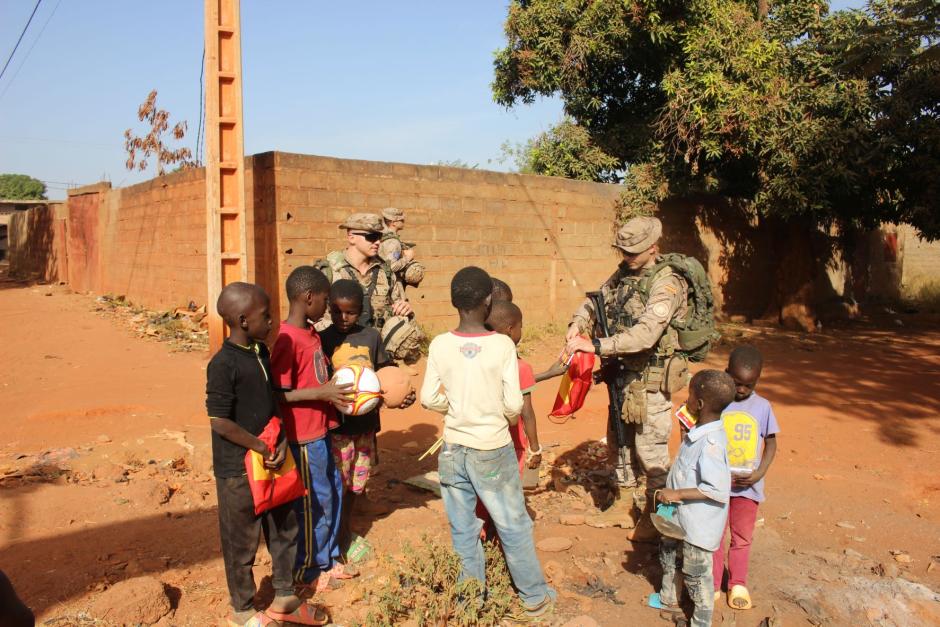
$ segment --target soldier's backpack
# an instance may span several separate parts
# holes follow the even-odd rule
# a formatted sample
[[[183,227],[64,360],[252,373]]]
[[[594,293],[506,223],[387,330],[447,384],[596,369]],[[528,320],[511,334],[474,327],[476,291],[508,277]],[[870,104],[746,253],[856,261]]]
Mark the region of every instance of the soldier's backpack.
[[[644,302],[648,300],[651,281],[663,268],[668,267],[683,278],[688,286],[687,315],[681,320],[674,318],[670,324],[677,332],[679,346],[678,352],[691,362],[700,362],[706,358],[713,343],[719,339],[720,335],[715,326],[714,313],[714,299],[711,284],[707,274],[700,262],[694,258],[677,253],[663,254],[660,260],[645,275],[637,288]]]

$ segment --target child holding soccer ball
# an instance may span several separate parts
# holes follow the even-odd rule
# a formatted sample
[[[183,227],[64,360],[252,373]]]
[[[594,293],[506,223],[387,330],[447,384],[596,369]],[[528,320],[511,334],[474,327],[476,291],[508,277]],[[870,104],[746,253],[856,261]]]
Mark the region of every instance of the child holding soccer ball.
[[[362,537],[353,538],[350,522],[352,508],[357,496],[363,493],[375,458],[376,436],[380,428],[379,407],[365,414],[341,416],[341,424],[331,432],[335,462],[341,473],[344,492],[339,531],[339,544],[348,561],[354,561],[368,553],[368,546]],[[372,327],[360,325],[358,320],[362,312],[364,295],[361,285],[355,281],[344,279],[334,282],[330,289],[330,313],[332,324],[321,332],[324,350],[333,372],[347,365],[358,364],[375,370],[395,364],[384,348],[379,331]],[[416,398],[412,391],[404,400],[402,408],[410,406]]]

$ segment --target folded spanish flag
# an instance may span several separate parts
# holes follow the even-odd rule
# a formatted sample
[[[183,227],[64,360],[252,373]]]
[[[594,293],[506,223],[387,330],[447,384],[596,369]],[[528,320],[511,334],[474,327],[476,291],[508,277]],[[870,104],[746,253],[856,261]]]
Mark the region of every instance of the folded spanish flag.
[[[250,449],[245,455],[245,463],[249,485],[255,507],[255,514],[258,515],[267,510],[290,502],[306,495],[307,491],[295,463],[291,450],[287,448],[285,462],[277,469],[269,469],[264,467],[264,456]],[[271,451],[275,450],[281,431],[281,420],[273,416],[259,437]]]
[[[553,417],[559,417],[570,416],[581,408],[592,383],[592,373],[595,362],[595,354],[586,352],[578,352],[571,356],[567,371],[562,377],[553,408],[549,415]]]

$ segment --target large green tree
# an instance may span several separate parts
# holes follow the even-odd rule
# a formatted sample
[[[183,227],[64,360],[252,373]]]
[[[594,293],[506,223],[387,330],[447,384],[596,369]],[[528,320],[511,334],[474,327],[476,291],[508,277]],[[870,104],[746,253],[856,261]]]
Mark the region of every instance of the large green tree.
[[[762,3],[718,0],[513,0],[506,23],[507,46],[496,54],[495,100],[506,106],[529,102],[539,96],[560,95],[566,111],[588,133],[595,144],[627,170],[625,194],[634,203],[656,203],[664,196],[700,192],[751,200],[764,215],[808,216],[817,221],[871,226],[885,220],[910,222],[928,237],[940,236],[935,194],[938,163],[938,3],[925,0],[884,0],[871,3],[867,10],[829,12],[825,1],[779,0],[762,16]]]
[[[493,90],[496,101],[509,107],[543,96],[559,95],[567,113],[624,172],[624,210],[650,210],[669,197],[711,195],[729,207],[745,206],[780,232],[799,239],[821,226],[836,226],[843,233],[889,221],[910,223],[928,238],[940,237],[937,188],[940,177],[940,128],[938,124],[938,3],[934,0],[877,0],[863,10],[829,12],[826,1],[786,0],[747,2],[735,0],[512,0],[505,25],[507,46],[496,53]]]
[[[11,200],[42,200],[46,198],[46,187],[43,182],[27,175],[21,174],[0,174],[0,199]]]

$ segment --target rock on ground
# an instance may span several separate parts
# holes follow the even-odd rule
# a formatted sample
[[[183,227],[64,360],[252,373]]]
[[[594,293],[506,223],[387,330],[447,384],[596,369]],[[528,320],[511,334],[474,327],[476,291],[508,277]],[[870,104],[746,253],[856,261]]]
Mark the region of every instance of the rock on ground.
[[[156,623],[170,611],[171,606],[162,583],[154,578],[145,576],[122,581],[112,586],[94,599],[88,609],[89,615],[97,619],[120,625],[150,625]]]

